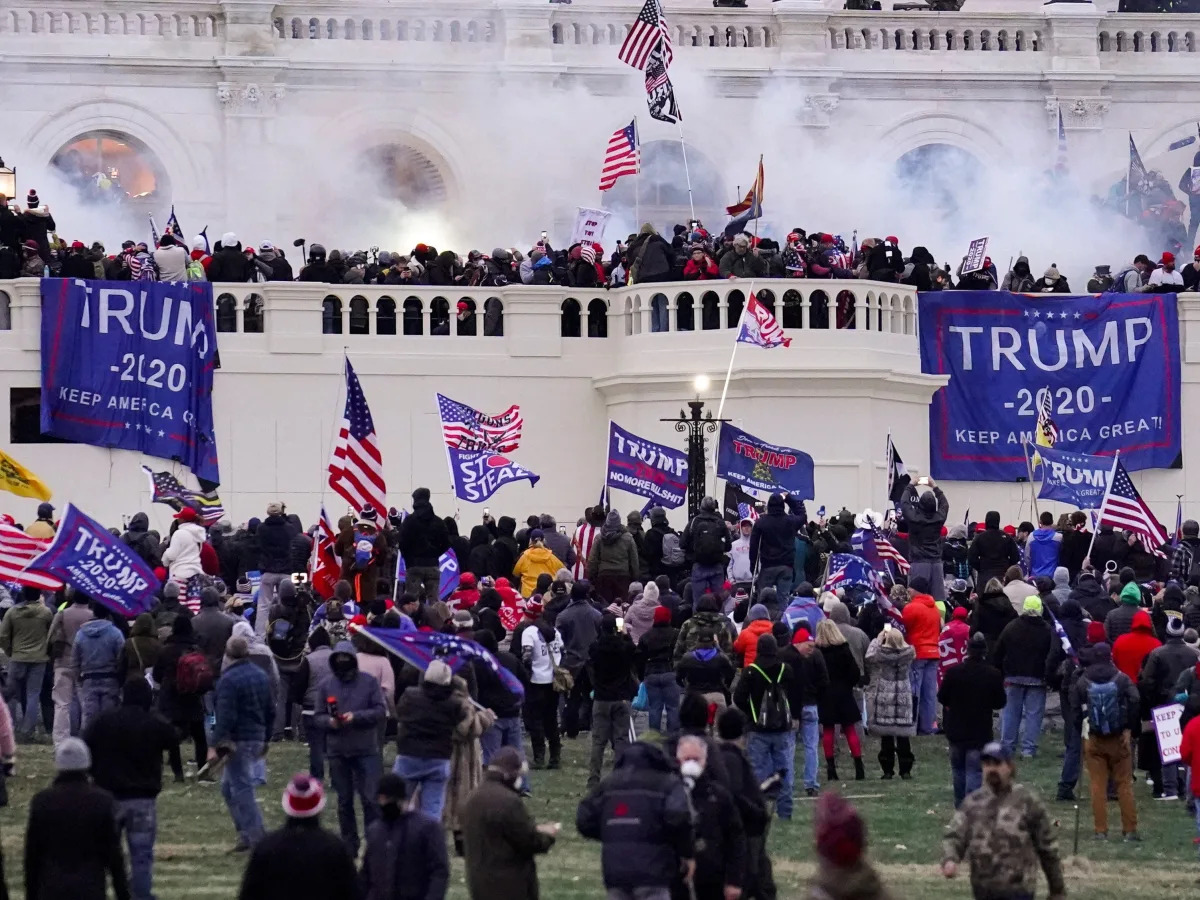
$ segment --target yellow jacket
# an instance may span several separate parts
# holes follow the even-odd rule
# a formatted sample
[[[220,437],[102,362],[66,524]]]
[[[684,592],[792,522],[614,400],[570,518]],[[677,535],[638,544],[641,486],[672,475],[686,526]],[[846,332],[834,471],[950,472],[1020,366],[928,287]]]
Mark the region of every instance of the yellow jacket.
[[[530,546],[519,558],[513,568],[513,573],[521,578],[521,595],[527,599],[533,595],[539,575],[544,573],[553,578],[560,569],[566,567],[550,550],[543,546]]]

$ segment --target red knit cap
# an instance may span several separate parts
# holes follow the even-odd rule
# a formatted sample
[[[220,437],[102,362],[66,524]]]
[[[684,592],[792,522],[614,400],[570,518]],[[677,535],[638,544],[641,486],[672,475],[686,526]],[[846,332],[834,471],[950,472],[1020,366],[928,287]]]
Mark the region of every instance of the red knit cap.
[[[318,815],[324,807],[326,799],[321,781],[306,774],[302,773],[294,776],[286,788],[282,798],[282,806],[286,814],[292,818],[308,818]]]
[[[807,628],[803,627],[799,627],[793,635],[791,643],[794,645],[805,643],[811,640],[811,635]]]
[[[866,843],[866,829],[865,824],[854,808],[838,794],[832,791],[822,792],[818,800],[814,824],[817,853],[834,865],[842,868],[854,865],[860,859]]]
[[[667,607],[663,606],[659,606],[654,609],[653,616],[653,621],[655,625],[660,624],[670,624],[672,617],[671,610]]]
[[[952,617],[957,620],[961,620],[965,621],[968,617],[968,610],[963,607],[956,607],[953,611]]]
[[[1099,621],[1092,621],[1087,625],[1086,636],[1087,642],[1092,645],[1104,642],[1106,638],[1104,623]]]

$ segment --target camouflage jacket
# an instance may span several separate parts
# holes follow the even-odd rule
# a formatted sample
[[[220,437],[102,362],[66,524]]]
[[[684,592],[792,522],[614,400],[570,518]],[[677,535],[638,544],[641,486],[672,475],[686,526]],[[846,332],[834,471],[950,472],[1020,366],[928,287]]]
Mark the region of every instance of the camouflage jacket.
[[[1024,894],[1033,896],[1037,886],[1037,867],[1040,862],[1049,884],[1051,895],[1063,894],[1066,890],[1052,820],[1036,792],[1016,783],[1007,794],[997,795],[986,785],[967,796],[947,828],[943,843],[943,860],[969,863],[971,884],[974,896],[983,900]]]

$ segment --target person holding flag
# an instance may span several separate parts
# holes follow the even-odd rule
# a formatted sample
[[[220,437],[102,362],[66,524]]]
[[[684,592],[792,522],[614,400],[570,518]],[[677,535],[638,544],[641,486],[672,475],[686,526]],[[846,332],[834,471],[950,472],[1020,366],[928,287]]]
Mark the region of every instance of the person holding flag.
[[[906,487],[902,496],[902,512],[909,536],[909,549],[910,581],[917,577],[925,577],[929,586],[931,596],[940,603],[945,601],[945,585],[943,575],[942,529],[945,524],[949,510],[949,503],[943,492],[929,476],[922,476],[917,482]],[[917,486],[925,488],[918,497]]]

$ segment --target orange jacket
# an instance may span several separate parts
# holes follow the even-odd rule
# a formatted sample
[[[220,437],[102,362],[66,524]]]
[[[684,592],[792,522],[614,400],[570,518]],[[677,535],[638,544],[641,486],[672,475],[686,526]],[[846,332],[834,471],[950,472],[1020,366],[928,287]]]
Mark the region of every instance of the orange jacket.
[[[916,594],[904,608],[902,618],[906,633],[907,642],[914,647],[917,660],[931,659],[936,660],[940,659],[939,642],[942,625],[941,617],[932,596],[923,594]]]
[[[747,624],[739,634],[733,645],[734,655],[741,655],[746,668],[755,662],[757,654],[757,643],[760,635],[771,633],[773,623],[769,620],[758,620]]]

